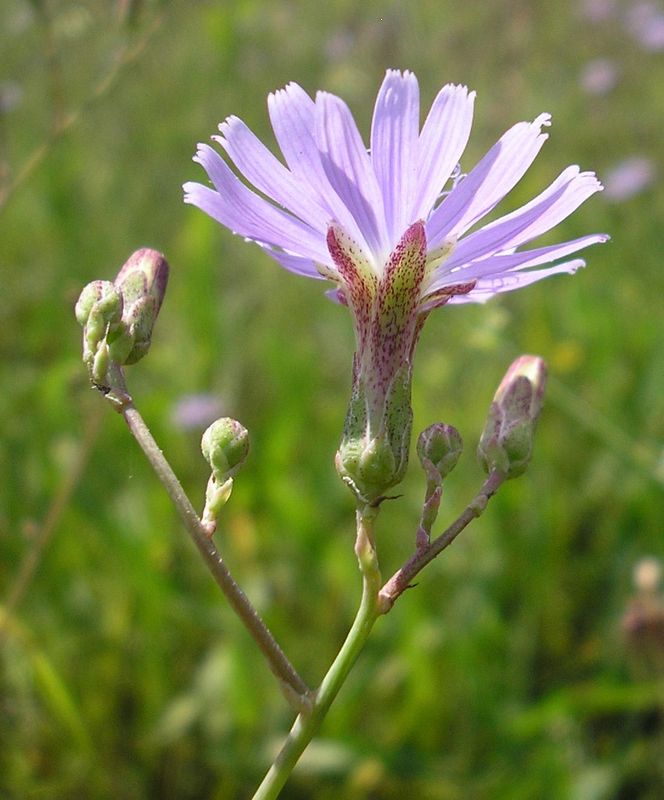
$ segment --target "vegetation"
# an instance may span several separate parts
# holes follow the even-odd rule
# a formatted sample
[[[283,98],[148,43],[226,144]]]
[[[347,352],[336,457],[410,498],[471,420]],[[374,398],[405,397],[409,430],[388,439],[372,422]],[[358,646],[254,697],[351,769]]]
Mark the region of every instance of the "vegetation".
[[[192,499],[202,508],[208,470],[198,448],[202,428],[183,428],[177,407],[190,394],[211,395],[251,431],[251,454],[222,515],[217,541],[231,568],[307,681],[317,683],[343,640],[359,599],[352,498],[332,466],[349,392],[353,335],[347,312],[324,299],[323,285],[295,277],[182,201],[181,183],[204,178],[190,156],[226,115],[236,114],[269,141],[266,95],[291,80],[343,94],[367,131],[374,95],[387,66],[414,70],[426,104],[446,81],[463,82],[478,91],[476,123],[462,167],[467,168],[514,122],[548,110],[553,116],[550,141],[510,199],[514,207],[534,195],[571,162],[606,176],[627,157],[661,158],[663,57],[634,38],[634,4],[512,2],[280,2],[5,0],[0,11],[0,222],[2,301],[0,308],[0,796],[6,798],[224,799],[250,797],[293,715],[187,538],[164,492],[122,423],[88,387],[72,308],[84,283],[113,276],[131,252],[144,245],[164,251],[171,265],[170,283],[149,356],[127,374],[133,396]],[[645,662],[639,632],[627,637],[622,619],[632,603],[632,569],[644,555],[664,559],[664,351],[662,344],[664,190],[657,181],[631,196],[596,196],[556,231],[555,241],[606,230],[613,242],[585,252],[588,268],[476,307],[447,307],[430,316],[418,350],[414,383],[415,431],[441,420],[460,428],[467,450],[446,487],[438,528],[456,516],[474,493],[482,475],[473,454],[494,389],[513,356],[530,351],[546,358],[552,376],[530,470],[503,488],[484,516],[429,568],[383,620],[284,794],[289,798],[462,800],[659,798],[664,780],[664,673],[661,659]],[[389,576],[411,550],[424,488],[423,476],[413,457],[400,500],[385,506],[377,530],[383,572]],[[598,91],[580,80],[590,61],[609,58],[616,84]]]

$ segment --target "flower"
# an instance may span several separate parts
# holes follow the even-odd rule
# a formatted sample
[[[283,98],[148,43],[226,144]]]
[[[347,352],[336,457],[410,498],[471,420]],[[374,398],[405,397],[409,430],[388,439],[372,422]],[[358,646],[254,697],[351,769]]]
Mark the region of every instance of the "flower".
[[[223,402],[217,395],[206,393],[196,393],[182,395],[174,405],[171,411],[171,420],[178,429],[185,430],[204,429],[220,416],[223,411]]]
[[[615,61],[609,58],[596,58],[586,63],[581,72],[579,80],[582,89],[589,94],[601,96],[607,94],[613,90],[618,82],[620,71]]]
[[[609,170],[606,176],[606,189],[605,198],[610,202],[621,202],[629,199],[647,189],[654,182],[656,175],[656,169],[652,160],[645,156],[636,155],[624,159]]]
[[[286,164],[278,160],[238,117],[228,117],[220,126],[221,135],[214,137],[246,182],[241,181],[221,155],[208,145],[200,144],[195,158],[206,170],[214,188],[191,182],[184,185],[186,200],[246,239],[256,242],[285,269],[313,278],[325,278],[336,283],[332,295],[352,311],[357,339],[353,391],[341,452],[342,474],[352,484],[364,483],[366,495],[399,481],[405,467],[410,430],[410,375],[413,349],[425,318],[431,310],[448,302],[484,301],[496,294],[520,288],[555,273],[573,272],[585,263],[577,258],[545,267],[607,237],[597,234],[521,252],[517,249],[554,227],[601,187],[594,173],[570,166],[530,203],[483,226],[472,230],[521,179],[548,137],[541,130],[551,122],[548,113],[511,127],[467,175],[461,175],[458,163],[470,135],[475,95],[464,86],[448,85],[440,90],[420,131],[419,85],[413,73],[388,70],[376,100],[368,151],[345,102],[335,95],[319,91],[314,100],[294,82],[268,97],[268,108],[274,132]]]

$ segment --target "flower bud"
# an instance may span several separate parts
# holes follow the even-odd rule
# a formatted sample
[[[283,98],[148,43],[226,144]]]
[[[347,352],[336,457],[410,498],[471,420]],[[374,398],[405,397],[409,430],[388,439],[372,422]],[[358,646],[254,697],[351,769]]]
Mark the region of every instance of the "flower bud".
[[[221,418],[210,425],[204,433],[201,442],[202,453],[210,465],[213,475],[218,482],[222,483],[242,466],[249,452],[249,433],[238,421],[228,418]]]
[[[87,324],[91,312],[96,303],[109,296],[109,294],[114,297],[114,303],[122,300],[111,282],[99,280],[95,280],[85,286],[80,295],[75,306],[75,316],[80,325],[83,326]],[[121,314],[122,308],[120,304],[119,310]]]
[[[443,423],[435,423],[426,429],[419,435],[417,443],[417,454],[426,473],[431,469],[435,470],[439,480],[443,480],[454,468],[458,462],[463,449],[462,437],[454,427]]]
[[[85,286],[75,306],[75,313],[77,320],[83,327],[83,360],[87,365],[93,382],[101,385],[105,383],[107,371],[110,363],[110,356],[106,338],[117,335],[122,326],[123,301],[122,296],[111,282],[98,280]]]
[[[529,355],[521,355],[511,364],[501,382],[494,397],[494,401],[504,405],[512,417],[526,417],[536,423],[542,408],[547,378],[547,370],[545,362],[541,357]],[[519,378],[525,378],[530,385],[531,389],[518,388]]]
[[[546,365],[540,357],[524,355],[515,360],[506,373],[497,390],[490,408],[485,428],[478,446],[478,457],[486,472],[500,471],[510,478],[516,477],[524,472],[531,457],[534,431],[542,406],[546,382]]]
[[[152,331],[162,304],[168,282],[169,266],[163,255],[155,250],[144,248],[133,253],[119,272],[114,282],[115,287],[120,291],[124,304],[122,319],[126,336],[118,338],[115,350],[111,349],[113,359],[122,364],[133,364],[140,360],[148,351],[151,341]]]
[[[88,367],[92,381],[101,386],[105,385],[112,365],[122,365],[135,363],[146,354],[149,348],[153,327],[163,299],[167,283],[169,267],[164,257],[154,250],[142,249],[134,253],[123,266],[114,282],[98,280],[92,282],[84,288],[75,306],[76,319],[83,327],[83,358]]]
[[[122,296],[109,281],[94,281],[84,288],[75,307],[75,314],[79,322],[84,328],[84,337],[90,348],[94,349],[99,342],[104,338],[109,330],[115,330],[120,326],[123,309]]]

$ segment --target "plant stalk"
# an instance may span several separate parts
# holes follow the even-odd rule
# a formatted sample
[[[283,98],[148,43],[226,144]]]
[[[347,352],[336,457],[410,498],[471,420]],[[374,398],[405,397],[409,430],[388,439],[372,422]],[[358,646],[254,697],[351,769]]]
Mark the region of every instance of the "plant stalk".
[[[319,729],[331,705],[349,674],[367,640],[376,620],[380,615],[378,600],[381,578],[373,538],[373,520],[377,509],[359,510],[357,516],[357,536],[355,550],[362,576],[363,585],[360,605],[352,626],[339,652],[316,693],[311,708],[303,711],[298,715],[284,744],[254,796],[253,800],[274,800],[279,794],[302,754]]]
[[[117,369],[112,372],[113,388],[105,396],[123,417],[130,431],[147,457],[157,476],[164,486],[176,508],[190,536],[220,588],[264,655],[272,672],[277,678],[289,702],[297,709],[306,708],[309,704],[311,691],[296,671],[246,595],[233,578],[215,544],[203,524],[172,469],[161,451],[127,391],[121,370]]]

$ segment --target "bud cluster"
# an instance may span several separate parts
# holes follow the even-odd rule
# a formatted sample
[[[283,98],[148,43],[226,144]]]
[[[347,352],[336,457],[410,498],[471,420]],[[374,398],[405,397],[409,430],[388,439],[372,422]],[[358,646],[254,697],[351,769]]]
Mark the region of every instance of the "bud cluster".
[[[92,382],[104,387],[108,382],[108,373],[111,363],[119,366],[137,363],[149,350],[153,328],[165,294],[169,270],[168,263],[162,254],[150,249],[141,249],[133,254],[124,265],[113,282],[98,280],[89,283],[83,290],[75,306],[76,319],[83,328],[83,359],[88,366]]]

